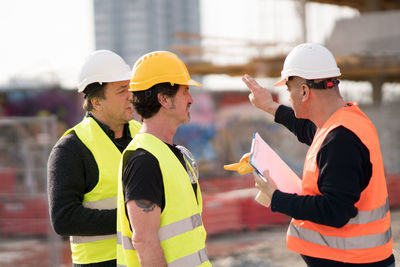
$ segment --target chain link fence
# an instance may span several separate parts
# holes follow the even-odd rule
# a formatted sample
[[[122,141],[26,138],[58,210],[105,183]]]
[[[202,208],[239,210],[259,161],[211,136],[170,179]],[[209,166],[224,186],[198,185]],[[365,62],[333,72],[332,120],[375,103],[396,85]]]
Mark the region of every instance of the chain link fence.
[[[62,239],[54,233],[49,222],[46,188],[46,169],[48,156],[58,137],[57,128],[57,119],[54,115],[49,117],[9,117],[0,119],[0,241],[0,266],[12,265],[25,266],[61,266]]]

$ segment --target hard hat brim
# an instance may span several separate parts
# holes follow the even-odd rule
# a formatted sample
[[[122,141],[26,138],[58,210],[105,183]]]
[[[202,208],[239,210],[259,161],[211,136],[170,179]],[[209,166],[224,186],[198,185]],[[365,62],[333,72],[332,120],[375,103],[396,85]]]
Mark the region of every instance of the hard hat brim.
[[[129,81],[130,79],[131,72],[129,71],[128,73],[128,71],[124,73],[115,77],[110,77],[109,79],[105,79],[102,77],[98,77],[94,76],[84,80],[82,83],[78,84],[78,91],[79,93],[84,91],[89,84],[96,83],[108,83],[112,82]]]
[[[191,79],[191,80],[188,81],[187,85],[196,86],[203,87],[201,86],[203,85],[198,82]]]
[[[155,84],[151,83],[150,83],[146,86],[135,85],[131,80],[130,85],[130,89],[128,90],[134,92],[139,91],[144,91],[149,89]],[[189,81],[180,83],[176,83],[179,84],[191,86],[196,86],[203,87],[201,86],[203,85],[198,82],[191,79]],[[135,88],[132,88],[133,87]]]
[[[273,85],[277,87],[286,85],[286,79],[281,79],[281,80],[275,83],[275,84]]]

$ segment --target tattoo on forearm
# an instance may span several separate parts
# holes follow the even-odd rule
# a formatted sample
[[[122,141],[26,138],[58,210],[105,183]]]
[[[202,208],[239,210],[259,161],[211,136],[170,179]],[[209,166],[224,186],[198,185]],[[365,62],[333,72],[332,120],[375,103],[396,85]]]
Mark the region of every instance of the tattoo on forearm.
[[[155,207],[155,204],[150,201],[146,200],[135,200],[136,205],[141,208],[143,209],[143,211],[147,213],[153,211]]]

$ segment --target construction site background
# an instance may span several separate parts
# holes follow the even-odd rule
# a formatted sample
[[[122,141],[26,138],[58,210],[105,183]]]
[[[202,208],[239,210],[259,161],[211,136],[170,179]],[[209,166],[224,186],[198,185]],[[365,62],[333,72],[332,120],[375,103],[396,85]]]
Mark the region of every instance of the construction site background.
[[[174,142],[189,147],[199,163],[200,173],[200,182],[204,196],[204,223],[209,235],[209,252],[213,260],[225,266],[228,257],[232,262],[243,261],[238,255],[267,242],[255,237],[253,232],[257,231],[268,240],[273,237],[279,239],[279,232],[284,237],[283,229],[290,219],[285,215],[273,213],[254,201],[255,191],[253,178],[249,175],[240,176],[223,170],[223,165],[238,161],[243,154],[249,151],[253,134],[257,132],[273,147],[293,170],[300,176],[307,146],[300,144],[295,137],[283,127],[273,122],[273,118],[250,105],[247,92],[214,92],[196,91],[194,95],[195,103],[191,108],[192,119],[190,124],[184,125],[179,128]],[[65,130],[81,120],[84,115],[83,111],[72,112],[73,108],[80,111],[81,99],[72,96],[72,91],[52,90],[39,91],[15,102],[3,105],[3,110],[18,115],[21,111],[16,107],[29,105],[32,116],[26,117],[3,116],[0,120],[0,180],[0,266],[17,263],[21,266],[33,266],[35,261],[40,262],[41,266],[59,266],[70,263],[68,239],[57,236],[52,229],[48,219],[46,187],[46,163],[51,148]],[[398,100],[382,105],[369,104],[360,106],[374,123],[379,135],[388,183],[390,202],[392,210],[400,206],[400,196],[397,192],[400,188],[400,125],[398,117],[400,106]],[[44,99],[49,94],[61,104],[57,107],[43,107],[39,105],[36,112],[33,107],[34,99]],[[225,239],[237,241],[237,245],[226,243]],[[63,98],[70,100],[68,105],[64,105]],[[393,221],[394,227],[400,226],[400,222]],[[271,263],[271,259],[264,259]],[[229,251],[234,252],[233,257]]]
[[[202,89],[191,89],[195,102],[191,108],[191,123],[181,126],[178,130],[174,142],[185,146],[191,150],[199,165],[204,204],[203,220],[208,234],[207,247],[213,266],[305,266],[299,256],[285,248],[285,231],[290,218],[282,214],[274,213],[254,201],[255,194],[254,181],[251,175],[240,176],[223,170],[223,165],[238,161],[243,154],[249,152],[254,132],[258,132],[294,171],[301,176],[307,146],[300,143],[288,130],[274,122],[272,117],[251,106],[248,99],[248,93],[240,79],[241,75],[248,73],[256,77],[261,84],[271,90],[276,101],[286,104],[288,96],[284,89],[272,89],[272,84],[278,77],[287,51],[294,43],[267,43],[220,38],[213,42],[200,34],[176,33],[182,39],[197,39],[192,46],[178,44],[168,47],[182,56],[187,64],[190,72],[205,85]],[[71,261],[68,238],[55,235],[49,220],[46,187],[46,172],[48,156],[54,144],[68,128],[83,119],[82,98],[73,88],[63,88],[57,83],[26,83],[20,80],[12,80],[8,85],[0,85],[0,266],[71,266]],[[400,4],[396,1],[377,0],[357,1],[312,0],[308,1],[291,1],[302,4],[295,12],[300,13],[305,25],[305,2],[318,2],[352,7],[359,16],[340,19],[326,40],[326,45],[335,55],[342,72],[340,87],[346,101],[357,101],[375,125],[379,136],[386,175],[392,216],[392,227],[395,259],[400,261],[400,117],[400,26]],[[268,5],[276,2],[266,0],[259,6]],[[304,26],[303,41],[307,39],[306,25]],[[279,17],[274,8],[270,13],[275,17]],[[219,64],[233,58],[230,64]],[[318,27],[314,22],[311,28],[315,31]]]

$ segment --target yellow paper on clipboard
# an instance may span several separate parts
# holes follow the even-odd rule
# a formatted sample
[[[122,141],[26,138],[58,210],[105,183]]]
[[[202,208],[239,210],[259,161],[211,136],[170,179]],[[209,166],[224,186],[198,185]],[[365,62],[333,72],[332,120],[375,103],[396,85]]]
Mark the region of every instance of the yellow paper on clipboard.
[[[250,163],[261,175],[265,170],[269,170],[269,174],[276,184],[278,189],[283,192],[290,193],[294,193],[301,194],[301,180],[293,171],[279,156],[261,137],[258,133],[255,133],[253,137],[251,149]]]

